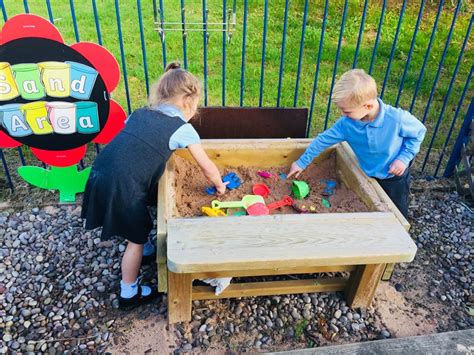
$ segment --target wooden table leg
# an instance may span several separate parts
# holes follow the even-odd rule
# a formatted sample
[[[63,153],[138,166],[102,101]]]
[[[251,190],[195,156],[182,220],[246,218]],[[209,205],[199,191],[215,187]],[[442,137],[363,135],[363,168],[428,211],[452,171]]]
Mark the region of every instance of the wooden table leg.
[[[389,263],[388,265],[387,263],[381,279],[383,281],[389,281],[391,278],[394,271],[395,263]]]
[[[158,262],[157,261],[156,266],[158,277],[158,292],[162,292],[164,293],[168,292],[168,269],[166,265],[166,262]]]
[[[168,320],[169,324],[191,320],[192,302],[192,274],[183,274],[168,272]]]
[[[345,292],[348,305],[354,308],[361,307],[369,307],[373,298],[377,287],[385,268],[385,264],[372,264],[370,265],[359,265],[356,270],[351,273]]]
[[[158,287],[158,291],[165,293],[168,291],[168,280],[167,257],[166,233],[160,231],[157,235],[156,245],[157,255],[156,261],[157,263]]]

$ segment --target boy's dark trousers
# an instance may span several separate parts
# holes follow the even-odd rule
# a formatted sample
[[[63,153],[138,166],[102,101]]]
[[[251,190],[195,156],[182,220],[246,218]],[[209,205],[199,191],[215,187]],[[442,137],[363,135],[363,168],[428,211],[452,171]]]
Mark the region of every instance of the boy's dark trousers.
[[[393,176],[392,178],[384,179],[376,179],[383,189],[394,203],[405,218],[408,218],[408,200],[409,194],[410,176],[410,172],[408,167],[402,176]]]

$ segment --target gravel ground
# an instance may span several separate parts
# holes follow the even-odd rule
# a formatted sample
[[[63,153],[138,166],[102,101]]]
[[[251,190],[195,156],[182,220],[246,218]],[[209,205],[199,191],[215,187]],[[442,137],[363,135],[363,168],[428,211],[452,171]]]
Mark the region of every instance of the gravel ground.
[[[80,209],[73,206],[34,208],[20,212],[6,210],[0,213],[0,322],[0,353],[43,351],[51,353],[104,351],[113,336],[122,332],[124,314],[117,310],[117,293],[120,276],[120,257],[125,247],[118,239],[101,243],[97,232],[87,232],[82,229]],[[391,329],[387,329],[376,309],[350,309],[339,293],[327,294],[309,294],[193,302],[193,321],[170,328],[176,342],[175,353],[211,348],[235,351],[272,350],[318,346],[334,343],[352,342],[391,337]],[[472,213],[456,194],[442,192],[420,193],[414,195],[411,208],[412,236],[420,249],[414,262],[397,268],[391,283],[411,302],[432,312],[440,331],[470,328],[474,327],[474,318],[467,313],[474,307],[473,284],[473,248]],[[166,314],[166,295],[155,303],[129,313],[127,317],[147,317]],[[156,282],[153,266],[144,269],[144,279]],[[436,313],[430,303],[440,304],[442,311]]]

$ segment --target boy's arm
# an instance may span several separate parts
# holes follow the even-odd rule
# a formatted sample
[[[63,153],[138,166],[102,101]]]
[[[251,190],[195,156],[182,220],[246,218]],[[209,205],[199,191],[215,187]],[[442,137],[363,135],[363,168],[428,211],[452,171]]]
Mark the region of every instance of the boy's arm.
[[[426,131],[426,127],[415,117],[408,112],[404,112],[400,124],[400,129],[399,133],[402,138],[403,136],[403,143],[401,147],[399,155],[396,159],[401,161],[408,167],[409,163],[415,156],[419,152],[421,144],[424,138]]]
[[[315,158],[326,149],[331,146],[337,143],[344,141],[345,137],[342,122],[343,118],[341,118],[330,128],[318,135],[311,143],[305,151],[295,163],[302,169],[305,169],[313,160]]]

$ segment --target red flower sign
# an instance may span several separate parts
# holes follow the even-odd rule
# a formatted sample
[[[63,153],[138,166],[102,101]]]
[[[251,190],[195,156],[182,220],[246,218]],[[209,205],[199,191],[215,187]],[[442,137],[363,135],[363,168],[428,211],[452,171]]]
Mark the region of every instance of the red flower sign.
[[[84,169],[78,172],[76,165],[86,154],[86,145],[91,142],[102,144],[108,144],[124,126],[126,115],[121,106],[109,96],[117,87],[120,77],[119,65],[111,53],[95,43],[81,42],[68,46],[64,44],[61,34],[51,23],[40,17],[28,14],[11,17],[4,25],[0,32],[0,148],[13,148],[24,144],[30,147],[33,154],[40,160],[49,165],[49,169],[32,166],[23,166],[18,169],[20,176],[33,185],[47,189],[58,189],[60,193],[60,200],[64,202],[74,202],[76,193],[83,192],[91,168]]]
[[[106,144],[123,128],[126,115],[121,106],[110,97],[110,93],[116,88],[120,78],[120,72],[118,63],[109,51],[95,43],[81,42],[68,46],[64,44],[61,34],[50,22],[38,16],[26,14],[11,17],[0,30],[0,147],[6,148],[19,146],[23,144],[30,146],[33,153],[37,158],[51,166],[65,167],[77,164],[85,156],[87,143],[92,142]]]

